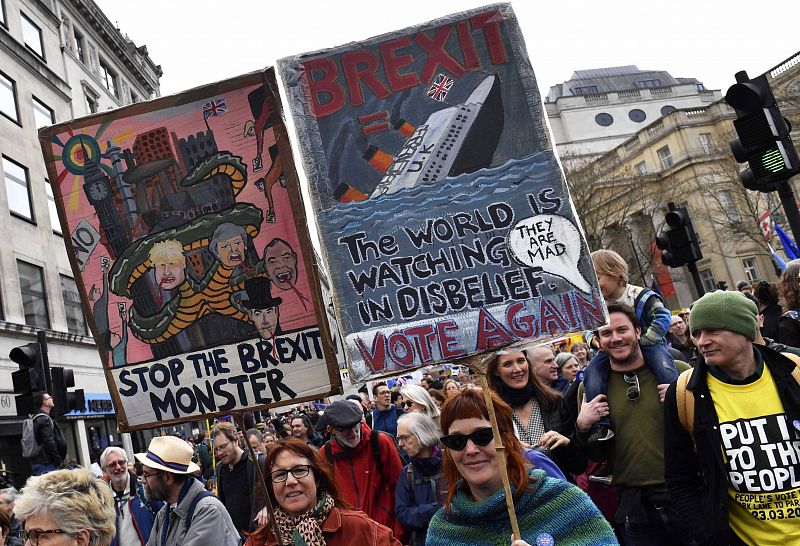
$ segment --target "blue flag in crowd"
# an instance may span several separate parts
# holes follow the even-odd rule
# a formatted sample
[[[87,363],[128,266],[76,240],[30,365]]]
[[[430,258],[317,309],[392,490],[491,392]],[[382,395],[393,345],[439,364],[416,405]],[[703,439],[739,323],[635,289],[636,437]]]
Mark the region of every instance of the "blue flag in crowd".
[[[786,263],[780,256],[774,248],[768,243],[767,244],[772,256],[775,263],[781,271],[784,271],[786,267]]]
[[[774,227],[776,232],[784,248],[784,252],[789,260],[797,259],[800,255],[796,242],[775,222]]]

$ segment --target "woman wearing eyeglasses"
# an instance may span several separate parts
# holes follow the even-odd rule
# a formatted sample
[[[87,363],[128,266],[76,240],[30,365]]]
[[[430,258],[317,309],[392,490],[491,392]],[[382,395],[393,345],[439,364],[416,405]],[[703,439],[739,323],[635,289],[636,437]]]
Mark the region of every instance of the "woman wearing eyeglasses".
[[[512,417],[519,439],[524,446],[541,451],[551,457],[565,475],[572,474],[579,474],[585,470],[587,459],[573,440],[574,418],[570,418],[564,398],[556,391],[543,383],[541,379],[533,372],[532,364],[521,350],[500,351],[497,356],[490,364],[487,371],[487,377],[490,388],[498,394],[512,409]],[[545,347],[537,347],[531,351],[540,351],[551,356],[550,349]],[[538,357],[534,353],[531,358]]]
[[[441,505],[439,491],[442,461],[441,452],[437,446],[441,434],[438,424],[422,412],[411,412],[399,417],[397,442],[412,461],[401,470],[396,489],[395,510],[398,519],[411,533],[411,546],[423,546],[429,522]]]
[[[61,470],[30,478],[15,501],[14,514],[23,523],[22,538],[24,543],[34,546],[56,545],[65,546],[109,546],[115,533],[115,519],[114,498],[108,485],[95,477],[86,469],[80,468],[72,470]]]
[[[460,544],[500,544],[505,537],[511,545],[512,531],[500,475],[500,464],[482,390],[468,389],[447,401],[441,415],[441,424],[444,434],[440,441],[446,447],[443,460],[443,481],[450,485],[444,500],[444,506],[433,518],[429,526],[426,546]],[[507,471],[522,539],[513,546],[548,544],[577,546],[612,545],[618,544],[611,528],[585,493],[566,481],[550,477],[541,469],[531,468],[522,456],[522,447],[514,432],[511,408],[495,394],[491,393],[501,439],[505,447]]]
[[[413,411],[423,413],[435,421],[439,419],[440,411],[427,391],[422,386],[410,384],[402,387],[400,391],[403,397],[403,407],[405,411]]]
[[[353,510],[340,496],[329,465],[317,456],[317,452],[306,444],[295,439],[287,439],[276,444],[270,452],[265,464],[267,472],[265,478],[267,491],[271,501],[282,544],[287,545],[325,545],[329,546],[348,545],[400,546],[400,542],[393,536],[390,529],[373,521],[362,512]],[[260,528],[249,537],[245,546],[269,546],[277,544],[271,523]]]

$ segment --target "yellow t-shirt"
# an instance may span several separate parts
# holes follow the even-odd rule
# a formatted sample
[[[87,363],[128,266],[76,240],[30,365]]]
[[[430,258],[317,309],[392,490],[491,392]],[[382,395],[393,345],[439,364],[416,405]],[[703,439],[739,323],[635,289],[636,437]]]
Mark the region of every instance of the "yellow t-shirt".
[[[768,368],[764,366],[762,376],[753,383],[745,385],[732,385],[721,381],[708,374],[708,385],[719,418],[723,455],[728,472],[729,522],[735,533],[748,544],[787,546],[800,543],[800,440],[799,422],[788,423],[774,382]]]

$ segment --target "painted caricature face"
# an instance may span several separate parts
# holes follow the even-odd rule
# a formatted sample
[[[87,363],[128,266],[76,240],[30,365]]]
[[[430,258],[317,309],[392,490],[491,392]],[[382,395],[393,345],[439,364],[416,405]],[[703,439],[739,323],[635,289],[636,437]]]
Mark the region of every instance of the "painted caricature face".
[[[276,458],[270,471],[273,482],[273,491],[278,504],[287,512],[292,515],[298,515],[302,514],[315,506],[317,501],[317,485],[314,472],[309,469],[310,461],[288,450],[284,450]],[[281,480],[284,476],[286,480],[278,481],[278,475]],[[303,476],[298,479],[294,474]]]
[[[278,327],[279,317],[279,311],[277,306],[269,308],[248,310],[248,316],[257,329],[262,339],[270,339],[274,337]]]
[[[517,389],[523,388],[527,385],[529,377],[529,364],[524,354],[520,351],[515,351],[505,354],[499,355],[495,373],[502,382],[509,387]]]
[[[238,235],[229,239],[219,241],[217,244],[217,253],[222,264],[228,267],[235,267],[243,263],[244,258],[245,246],[243,238]]]
[[[153,267],[156,281],[160,288],[167,290],[174,289],[184,282],[185,278],[185,258],[181,259],[173,258],[167,258],[153,263]]]
[[[292,287],[297,281],[297,257],[295,253],[289,246],[280,241],[265,250],[264,258],[267,276],[280,290],[286,290]]]

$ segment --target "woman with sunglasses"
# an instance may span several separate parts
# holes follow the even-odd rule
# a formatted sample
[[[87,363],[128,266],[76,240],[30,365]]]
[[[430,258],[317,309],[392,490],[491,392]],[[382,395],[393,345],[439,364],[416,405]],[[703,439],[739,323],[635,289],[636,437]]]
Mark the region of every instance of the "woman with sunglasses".
[[[427,535],[427,546],[459,544],[498,544],[506,537],[511,545],[512,530],[508,514],[500,473],[500,465],[484,396],[480,389],[468,389],[447,401],[441,415],[441,425],[445,435],[440,439],[446,448],[443,460],[443,481],[450,485],[444,499],[444,507],[432,518]],[[565,481],[548,476],[543,470],[531,467],[522,456],[523,448],[514,433],[511,408],[495,394],[491,393],[501,439],[505,448],[507,470],[522,540],[513,544],[517,546],[545,544],[580,546],[618,544],[611,528],[591,501],[581,490]]]
[[[110,488],[104,481],[95,478],[87,469],[79,468],[72,470],[59,470],[28,479],[21,495],[15,499],[14,514],[24,527],[21,533],[23,542],[33,546],[57,544],[61,546],[109,546],[115,534],[115,502]]]
[[[564,399],[558,392],[543,383],[533,371],[532,364],[524,352],[517,350],[499,351],[487,370],[487,377],[490,388],[500,396],[512,409],[512,417],[519,439],[524,446],[541,451],[551,457],[565,475],[579,474],[585,470],[587,459],[574,440],[574,417],[571,418]],[[533,351],[549,351],[549,348],[536,347]]]
[[[429,522],[440,506],[439,489],[441,478],[442,459],[440,450],[437,446],[441,434],[438,424],[422,412],[409,412],[399,418],[397,440],[399,445],[412,461],[401,470],[396,489],[395,510],[398,519],[411,534],[410,546],[423,546]]]
[[[327,546],[346,545],[401,546],[390,529],[373,521],[362,512],[353,510],[340,496],[330,466],[318,456],[317,451],[300,441],[292,438],[277,443],[271,450],[265,464],[266,473],[265,478],[267,492],[273,507],[274,516],[282,544],[296,546],[302,545]],[[245,546],[271,546],[277,544],[271,523],[256,530],[248,539]]]
[[[409,384],[402,387],[400,391],[403,397],[403,407],[405,411],[413,411],[423,413],[435,421],[439,419],[440,411],[427,391],[422,387],[418,385]]]

